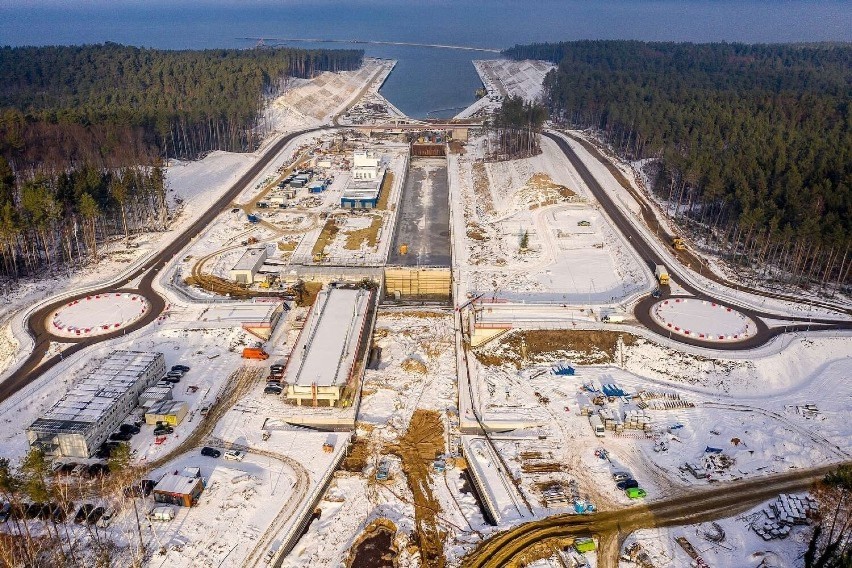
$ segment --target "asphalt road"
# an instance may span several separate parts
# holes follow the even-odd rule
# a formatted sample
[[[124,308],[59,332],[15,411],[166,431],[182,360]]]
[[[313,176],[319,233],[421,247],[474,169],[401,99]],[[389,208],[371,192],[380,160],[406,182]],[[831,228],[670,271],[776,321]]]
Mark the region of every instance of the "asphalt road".
[[[641,528],[665,527],[704,522],[733,516],[749,509],[781,493],[806,490],[827,472],[836,468],[837,464],[729,483],[713,485],[686,492],[677,496],[627,508],[584,515],[563,514],[524,524],[484,541],[462,561],[463,568],[504,567],[514,558],[534,544],[550,538],[565,538],[597,535],[604,540],[616,538],[619,546],[606,548],[610,554],[601,554],[597,564],[603,568],[616,568],[620,544],[624,537]]]
[[[290,141],[301,135],[321,129],[317,128],[292,133],[272,144],[254,165],[229,188],[213,205],[172,242],[127,277],[128,283],[142,276],[138,288],[127,288],[108,286],[92,290],[51,303],[34,312],[27,321],[28,329],[36,344],[32,352],[16,371],[0,384],[0,402],[4,401],[29,384],[64,358],[95,344],[115,338],[145,327],[157,319],[165,309],[165,300],[154,291],[152,285],[166,264],[184,248],[214,220]],[[123,329],[96,337],[71,339],[54,336],[47,327],[47,319],[56,309],[73,300],[107,292],[131,292],[145,297],[150,303],[151,308],[144,317]],[[56,341],[73,344],[61,353],[43,361],[51,341]]]
[[[664,262],[645,238],[644,234],[637,230],[564,139],[547,131],[544,135],[556,143],[571,163],[615,226],[625,237],[640,257],[652,271],[657,264],[665,264],[671,276],[675,278],[680,286],[692,296],[704,300],[735,309],[753,320],[757,326],[757,333],[745,340],[734,343],[722,343],[705,341],[695,338],[673,334],[666,328],[654,321],[650,314],[650,309],[658,300],[672,297],[668,286],[661,287],[661,298],[654,298],[649,295],[637,303],[634,314],[637,320],[653,332],[682,343],[720,350],[740,350],[753,348],[763,345],[775,336],[788,332],[821,329],[852,329],[852,322],[821,318],[793,317],[781,314],[775,314],[735,305],[728,301],[711,297],[691,286],[683,276],[685,267]],[[801,323],[771,329],[764,323],[763,318],[796,321]]]
[[[434,266],[449,267],[451,263],[451,250],[449,232],[449,190],[446,160],[442,158],[411,158],[409,170],[402,193],[392,248],[387,264],[399,266]],[[407,254],[401,254],[399,249],[404,244],[408,246]]]

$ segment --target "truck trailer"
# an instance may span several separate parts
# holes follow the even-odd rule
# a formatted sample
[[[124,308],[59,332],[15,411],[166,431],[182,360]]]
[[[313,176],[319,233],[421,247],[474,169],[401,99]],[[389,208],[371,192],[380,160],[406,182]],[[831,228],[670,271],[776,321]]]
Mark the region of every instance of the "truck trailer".
[[[589,417],[589,421],[594,433],[598,437],[605,437],[605,429],[603,421],[601,419],[599,414],[591,414]]]
[[[656,265],[655,272],[655,277],[658,279],[660,286],[669,285],[669,274],[666,267],[663,265]]]

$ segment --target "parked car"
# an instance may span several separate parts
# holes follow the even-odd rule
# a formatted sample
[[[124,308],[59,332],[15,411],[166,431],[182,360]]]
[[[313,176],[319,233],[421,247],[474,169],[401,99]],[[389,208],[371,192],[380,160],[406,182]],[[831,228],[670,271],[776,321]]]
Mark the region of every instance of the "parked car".
[[[108,465],[101,463],[94,463],[90,465],[89,464],[87,472],[88,477],[93,477],[109,475],[110,471]]]
[[[123,424],[119,426],[119,431],[128,433],[132,435],[140,434],[141,430],[138,426],[131,424]]]
[[[245,453],[241,451],[237,450],[229,450],[225,452],[224,457],[226,460],[237,461],[241,461],[245,458]]]
[[[185,373],[189,371],[190,369],[191,368],[185,365],[177,364],[178,365],[174,365],[171,367],[171,371],[179,371]]]
[[[171,426],[159,426],[154,429],[154,436],[161,436],[171,434],[175,431]]]
[[[85,464],[79,464],[72,470],[71,474],[78,477],[81,476],[88,471],[88,466]]]
[[[264,390],[264,394],[269,394],[280,395],[283,391],[281,386],[274,383],[268,383]]]
[[[626,494],[628,498],[633,499],[644,498],[647,494],[645,490],[637,487],[638,488],[630,488],[626,490]]]
[[[183,377],[185,373],[184,371],[172,370],[173,371],[169,371],[166,375],[166,378],[181,378]]]
[[[151,494],[153,488],[156,484],[153,480],[147,479],[143,479],[129,486],[124,488],[123,492],[126,497],[146,497]]]
[[[108,527],[111,523],[114,516],[114,511],[110,509],[105,511],[97,522],[97,526],[103,528]]]
[[[165,382],[173,385],[179,383],[181,379],[181,375],[177,375],[179,376],[167,376],[163,378],[161,382]]]
[[[201,455],[214,458],[219,458],[221,455],[221,451],[214,448],[208,447],[203,447],[201,450]]]
[[[284,369],[284,365],[280,364],[275,364],[270,367],[270,369],[271,373],[275,374],[279,374],[283,373]]]
[[[634,479],[628,479],[618,482],[616,486],[620,490],[625,490],[639,487],[638,482]]]
[[[57,503],[50,503],[50,511],[52,519],[57,522],[64,522],[67,512],[62,506]]]
[[[45,521],[50,519],[54,511],[54,507],[58,508],[58,505],[49,503],[43,503],[41,509],[38,513],[38,518]]]
[[[105,507],[95,507],[86,518],[86,524],[94,524],[98,522],[105,513]]]
[[[110,435],[109,439],[113,441],[127,441],[131,440],[132,436],[129,432],[116,432]]]
[[[612,473],[613,481],[620,482],[632,478],[631,473],[624,471],[617,471]]]
[[[77,512],[74,518],[74,523],[79,524],[83,523],[87,519],[89,515],[94,509],[94,505],[88,503],[81,506]]]

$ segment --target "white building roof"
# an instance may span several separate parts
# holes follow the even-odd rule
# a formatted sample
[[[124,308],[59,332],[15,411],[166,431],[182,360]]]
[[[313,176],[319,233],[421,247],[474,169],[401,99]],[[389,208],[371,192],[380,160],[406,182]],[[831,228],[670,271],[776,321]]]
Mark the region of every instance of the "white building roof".
[[[189,494],[192,490],[201,480],[197,477],[190,477],[178,474],[166,474],[154,488],[154,491],[181,494]]]
[[[349,183],[342,193],[342,199],[375,199],[379,195],[384,178],[384,171],[374,179],[360,180],[350,179]]]
[[[265,246],[261,248],[251,248],[247,249],[234,266],[232,270],[236,271],[241,270],[247,270],[251,271],[256,269],[266,258],[266,251]]]
[[[146,412],[146,414],[157,415],[165,415],[176,414],[183,408],[188,410],[188,406],[185,401],[169,400],[163,400],[152,405]]]
[[[204,312],[202,319],[209,322],[229,322],[239,325],[245,323],[266,323],[271,322],[275,313],[281,306],[283,302],[277,299],[272,300],[256,299],[254,301],[213,305]],[[276,267],[275,273],[281,269]]]
[[[135,385],[146,370],[158,357],[162,357],[162,353],[148,353],[128,351],[114,351],[107,356],[98,367],[90,372],[61,399],[43,415],[42,419],[93,423],[99,421],[120,397]]]
[[[303,387],[315,384],[319,386],[340,386],[346,383],[355,361],[359,339],[366,320],[370,294],[369,290],[332,288],[319,293],[287,367],[286,379],[288,383]]]

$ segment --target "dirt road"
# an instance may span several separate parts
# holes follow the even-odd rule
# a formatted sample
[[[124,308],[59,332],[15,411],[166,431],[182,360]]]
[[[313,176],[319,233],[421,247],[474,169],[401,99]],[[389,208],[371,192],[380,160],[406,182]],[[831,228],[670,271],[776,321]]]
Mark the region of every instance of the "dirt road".
[[[613,540],[619,543],[632,532],[642,528],[665,527],[703,522],[732,516],[749,509],[781,493],[805,490],[828,471],[837,468],[836,464],[724,484],[720,484],[684,492],[674,497],[627,508],[584,515],[559,515],[524,524],[483,542],[462,561],[465,568],[479,568],[504,566],[525,550],[540,541],[556,537],[598,536],[606,546],[601,549],[597,564],[602,568],[616,568],[620,545],[612,546]]]

